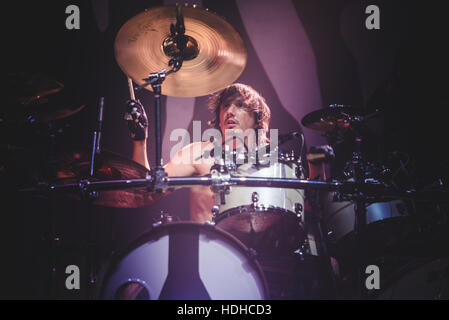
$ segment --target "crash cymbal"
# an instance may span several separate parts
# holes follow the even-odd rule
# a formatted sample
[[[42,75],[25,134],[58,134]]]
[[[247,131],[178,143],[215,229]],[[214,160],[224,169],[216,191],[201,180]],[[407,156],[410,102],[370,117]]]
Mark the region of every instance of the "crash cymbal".
[[[326,131],[343,130],[349,128],[354,117],[361,116],[365,115],[367,113],[361,108],[356,107],[341,105],[331,105],[329,107],[314,111],[306,115],[302,120],[302,125],[310,129],[322,131]]]
[[[112,152],[103,150],[96,158],[96,167],[94,179],[103,181],[108,180],[121,180],[145,178],[148,171],[145,167],[125,157]],[[73,183],[83,179],[93,179],[89,177],[91,152],[90,150],[79,149],[62,152],[57,157],[56,184],[62,184]],[[149,204],[149,192],[144,188],[136,188],[132,189],[107,191],[100,191],[98,198],[93,201],[93,205],[122,208],[138,208]]]
[[[247,59],[247,51],[242,39],[236,30],[222,18],[207,10],[193,6],[182,6],[182,13],[184,18],[185,34],[188,38],[187,48],[184,52],[184,61],[181,69],[177,72],[167,76],[162,86],[162,94],[167,96],[192,97],[207,95],[222,89],[235,81],[241,74],[245,67]],[[142,79],[147,78],[149,74],[157,72],[164,68],[169,69],[168,64],[176,53],[177,49],[170,32],[170,25],[176,23],[176,6],[163,6],[146,10],[126,22],[119,31],[115,40],[115,57],[123,72],[139,85],[145,83]],[[152,91],[151,85],[145,88]]]

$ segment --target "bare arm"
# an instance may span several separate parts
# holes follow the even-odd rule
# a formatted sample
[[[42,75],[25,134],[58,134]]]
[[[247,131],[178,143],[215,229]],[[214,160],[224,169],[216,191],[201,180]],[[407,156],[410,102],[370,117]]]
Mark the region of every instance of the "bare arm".
[[[140,164],[149,170],[151,169],[148,161],[147,154],[147,147],[146,149],[147,143],[147,139],[139,141],[133,141],[133,154],[132,158],[135,162]]]
[[[191,176],[197,173],[197,169],[191,160],[192,157],[189,155],[193,154],[193,144],[192,144],[185,147],[176,154],[164,168],[168,176],[176,176],[180,177],[185,176]],[[147,139],[139,141],[133,141],[133,154],[132,159],[136,162],[144,166],[149,170],[151,169],[148,161],[147,150]],[[168,190],[162,194],[153,193],[149,194],[148,205],[152,204],[158,201],[167,195],[171,194],[172,190]]]
[[[331,162],[335,157],[334,151],[331,146],[327,145],[322,145],[324,146],[312,147],[307,155],[308,164],[309,168],[309,180],[327,180],[325,169],[325,163]]]
[[[325,169],[325,162],[330,161],[331,157],[332,159],[333,151],[330,146],[320,146],[318,147],[312,147],[309,152],[306,156],[308,164],[309,172],[309,180],[318,180],[323,181],[327,179]],[[312,212],[312,208],[309,202],[307,200],[305,204],[306,211]]]
[[[148,160],[147,150],[148,134],[148,119],[146,115],[145,109],[139,100],[129,100],[127,103],[127,109],[124,117],[127,122],[130,131],[130,135],[133,140],[133,153],[132,158],[135,162],[140,164],[149,170],[151,169]],[[202,143],[198,142],[189,145],[185,147],[176,154],[165,167],[165,170],[168,176],[190,176],[195,174],[198,172],[194,159],[199,156],[201,157]]]
[[[188,145],[181,149],[170,161],[165,167],[165,171],[167,172],[168,176],[179,177],[193,176],[199,173],[198,167],[196,165],[194,159],[196,159],[201,152],[201,142],[197,142]]]
[[[312,180],[321,180],[325,181],[327,179],[326,177],[325,166],[324,162],[315,164],[310,162],[308,162],[309,172],[309,179]]]

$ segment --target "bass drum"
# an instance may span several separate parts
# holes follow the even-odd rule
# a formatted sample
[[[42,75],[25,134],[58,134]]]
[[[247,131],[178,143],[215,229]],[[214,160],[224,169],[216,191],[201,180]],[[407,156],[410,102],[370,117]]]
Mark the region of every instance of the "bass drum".
[[[210,225],[190,222],[175,222],[158,226],[137,240],[126,250],[115,258],[105,276],[101,291],[101,299],[180,300],[260,300],[269,298],[265,278],[258,263],[254,258],[254,254],[238,240],[231,235]]]
[[[234,235],[247,246],[255,249],[258,253],[267,254],[292,252],[299,248],[305,239],[304,216],[304,190],[261,187],[231,187],[229,193],[225,195],[225,203],[220,205],[218,214],[214,215],[214,223],[220,228]],[[281,155],[276,163],[268,163],[257,166],[250,163],[239,165],[232,174],[234,176],[276,178],[289,178],[294,179],[303,178],[299,165],[295,161],[290,161]]]

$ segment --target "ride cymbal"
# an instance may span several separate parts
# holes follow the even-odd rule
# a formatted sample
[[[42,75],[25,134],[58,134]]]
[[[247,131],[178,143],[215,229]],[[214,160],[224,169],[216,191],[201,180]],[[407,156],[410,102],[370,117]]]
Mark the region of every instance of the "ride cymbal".
[[[247,51],[242,39],[233,26],[217,15],[205,9],[193,6],[182,6],[182,14],[184,19],[185,31],[188,41],[183,55],[184,59],[182,67],[179,71],[168,76],[162,86],[162,95],[181,97],[193,97],[211,94],[233,83],[241,74],[245,67],[247,59]],[[145,83],[142,79],[147,78],[149,74],[157,72],[164,68],[168,68],[169,62],[178,52],[169,26],[176,23],[176,6],[163,6],[146,10],[126,22],[119,31],[115,40],[115,57],[123,72],[137,84],[141,85]],[[152,90],[150,85],[145,89]]]
[[[314,111],[306,115],[302,120],[302,125],[310,129],[322,131],[326,131],[343,130],[348,128],[355,117],[361,117],[367,113],[361,108],[349,106],[341,105],[331,105],[330,107]]]

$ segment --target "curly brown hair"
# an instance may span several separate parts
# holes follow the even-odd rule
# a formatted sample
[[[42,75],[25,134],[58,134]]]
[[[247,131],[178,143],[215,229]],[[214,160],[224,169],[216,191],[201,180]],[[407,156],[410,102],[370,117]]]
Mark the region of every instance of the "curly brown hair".
[[[220,113],[220,106],[228,102],[232,101],[236,102],[237,105],[254,114],[257,127],[254,129],[264,129],[267,133],[271,116],[271,111],[263,97],[254,89],[251,86],[239,83],[235,83],[222,90],[213,94],[209,99],[208,108],[214,115],[214,119],[208,122],[209,126],[219,129],[220,121],[219,117]]]

